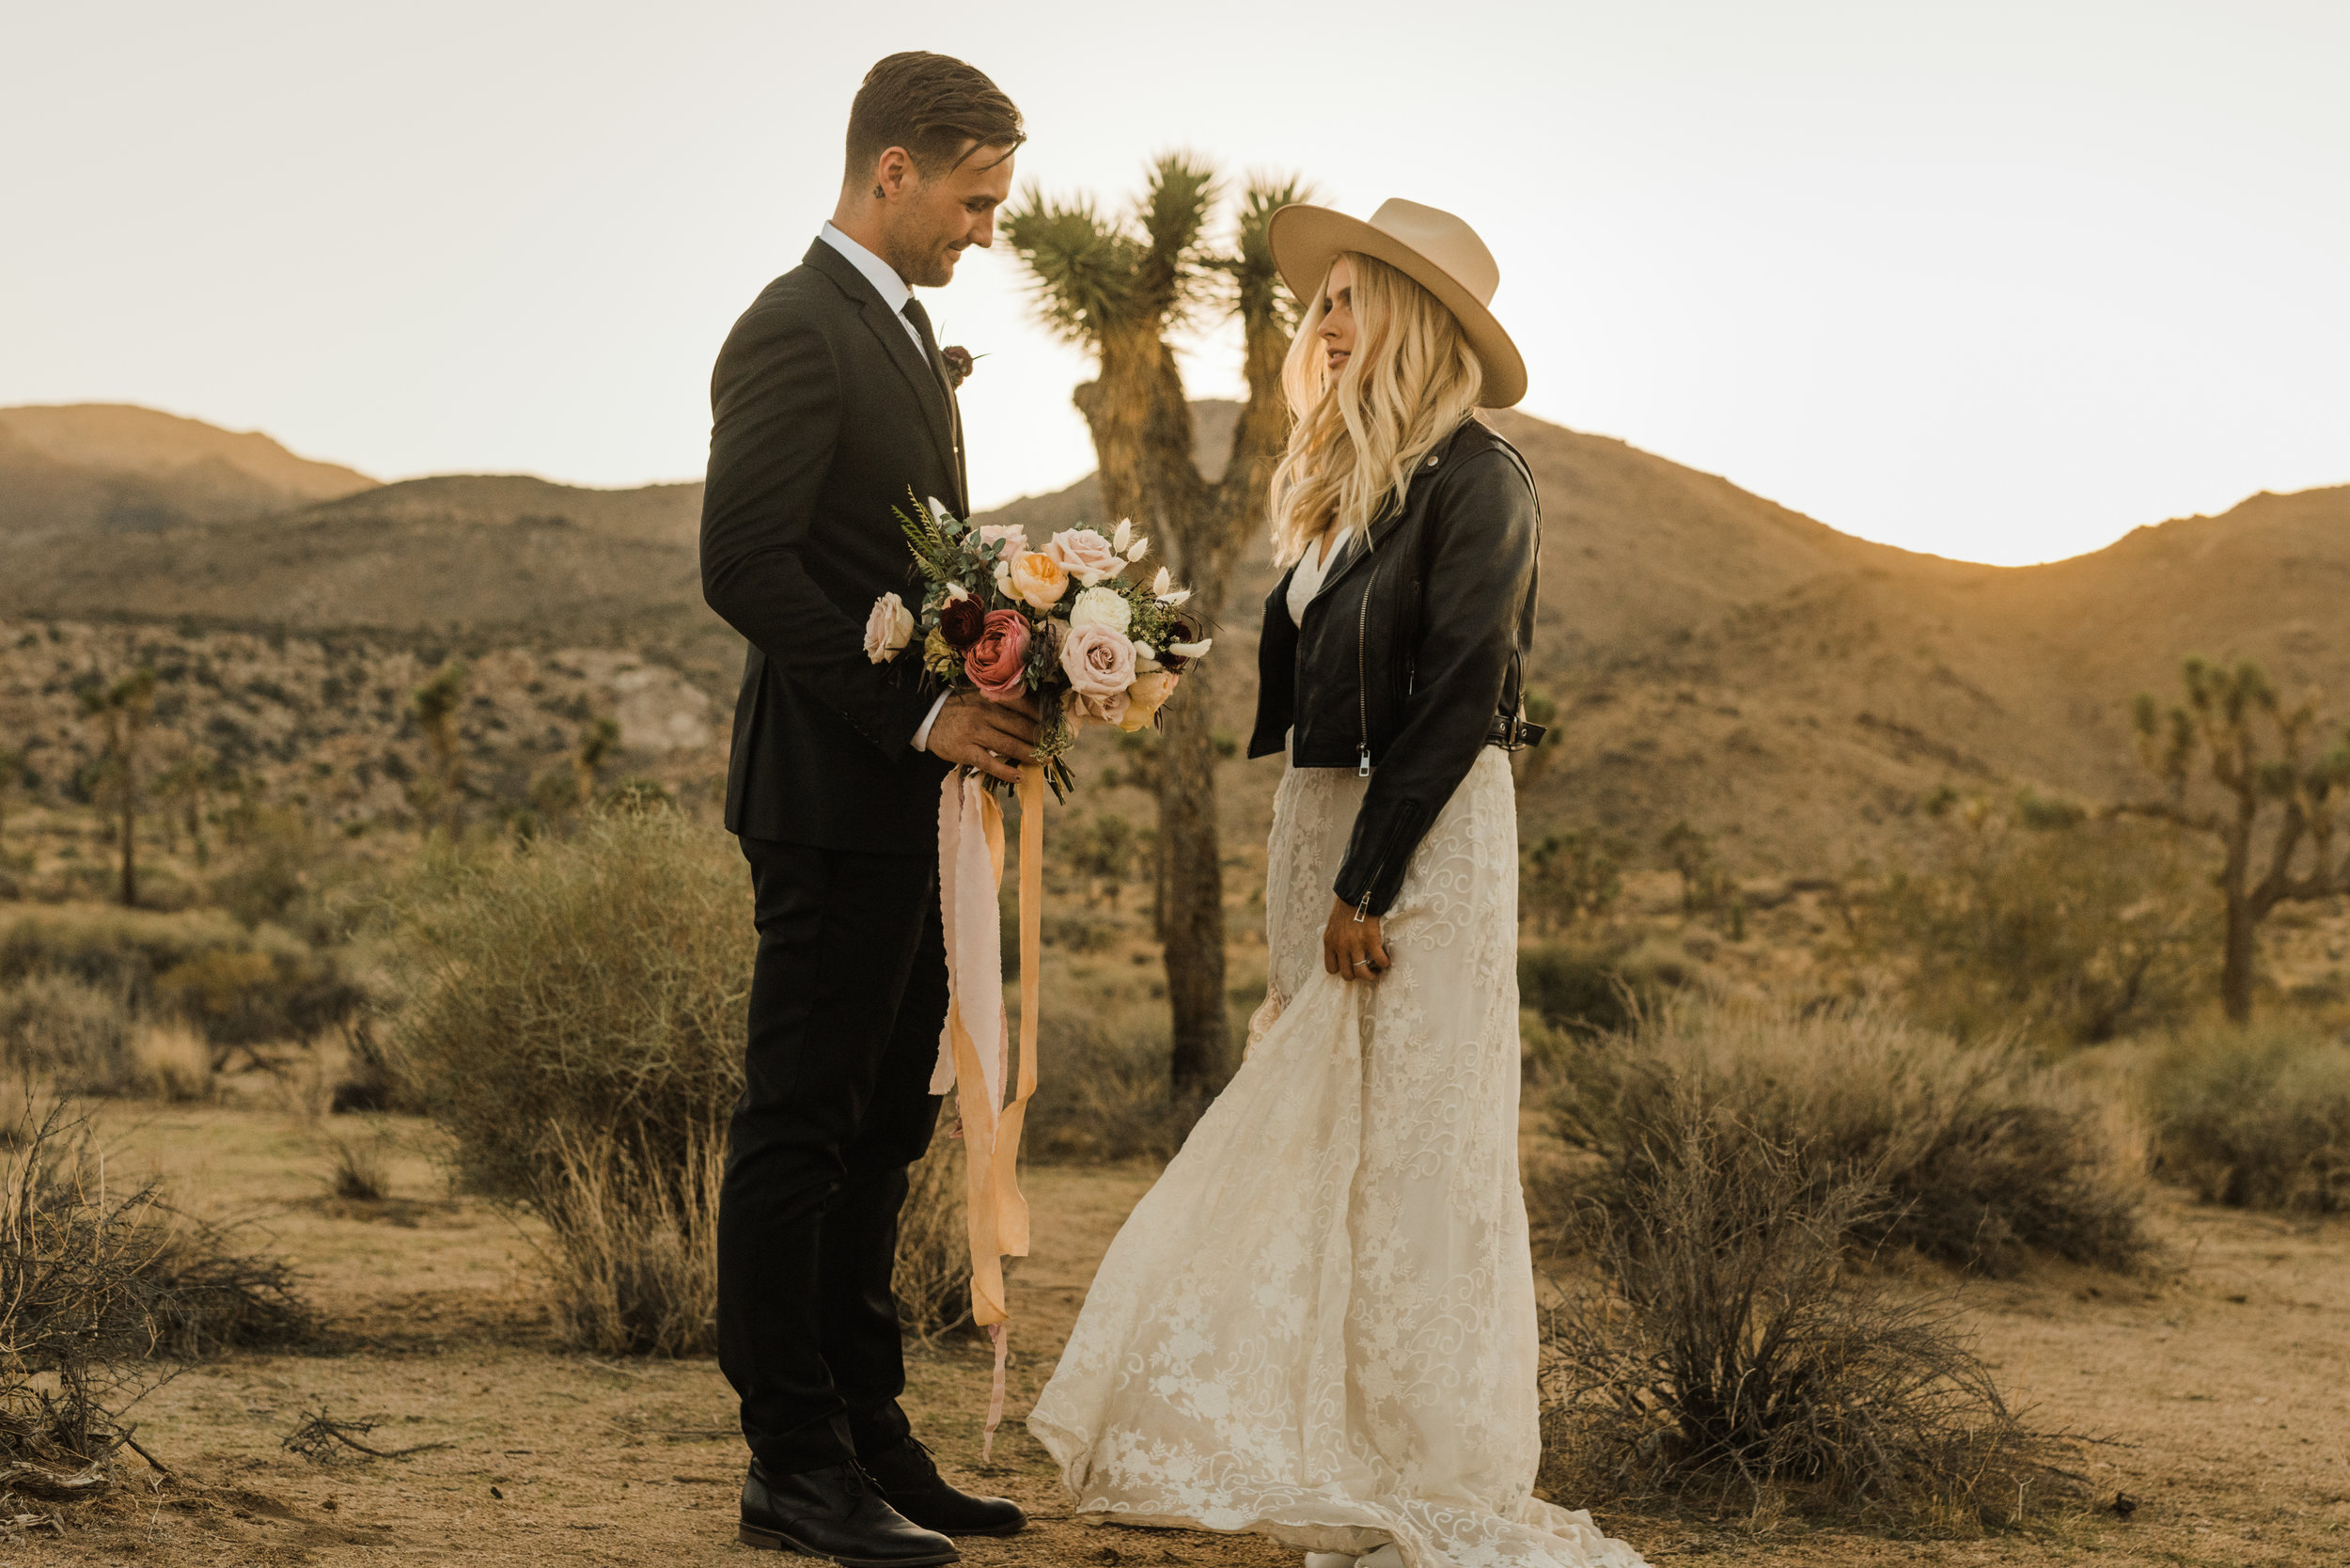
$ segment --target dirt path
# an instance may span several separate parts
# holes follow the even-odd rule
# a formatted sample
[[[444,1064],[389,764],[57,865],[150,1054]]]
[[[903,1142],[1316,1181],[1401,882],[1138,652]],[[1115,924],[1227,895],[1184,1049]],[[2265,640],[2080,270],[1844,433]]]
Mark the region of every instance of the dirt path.
[[[117,1168],[151,1167],[175,1179],[200,1209],[260,1216],[270,1246],[300,1262],[346,1347],[321,1356],[240,1356],[184,1373],[139,1409],[139,1440],[179,1474],[152,1492],[135,1485],[74,1518],[62,1537],[48,1524],[0,1525],[0,1555],[63,1561],[221,1564],[479,1562],[674,1565],[760,1561],[730,1543],[741,1457],[728,1391],[712,1363],[606,1363],[557,1351],[529,1280],[533,1236],[476,1204],[440,1201],[431,1168],[413,1152],[394,1163],[399,1202],[377,1206],[321,1201],[325,1150],[321,1125],[273,1113],[210,1109],[111,1114]],[[2101,1437],[2078,1458],[2107,1501],[2120,1490],[2139,1503],[2132,1517],[2053,1511],[2044,1526],[1984,1541],[1932,1542],[1602,1514],[1659,1563],[1682,1557],[1811,1564],[1945,1563],[2286,1564],[2350,1562],[2350,1225],[2295,1226],[2171,1203],[2161,1217],[2182,1266],[2156,1283],[2060,1271],[1969,1292],[1985,1346],[2010,1388],[2048,1424]],[[965,1483],[1015,1496],[1037,1521],[1021,1538],[965,1544],[974,1565],[1294,1564],[1292,1555],[1252,1539],[1094,1529],[1072,1521],[1045,1457],[1016,1421],[1048,1371],[1104,1247],[1150,1178],[1142,1171],[1061,1168],[1030,1174],[1041,1250],[1019,1273],[1011,1408],[992,1466],[979,1456],[988,1368],[977,1344],[955,1342],[916,1356],[910,1395],[923,1434]],[[306,1414],[375,1420],[366,1441],[383,1450],[441,1443],[404,1458],[308,1463],[280,1446]]]

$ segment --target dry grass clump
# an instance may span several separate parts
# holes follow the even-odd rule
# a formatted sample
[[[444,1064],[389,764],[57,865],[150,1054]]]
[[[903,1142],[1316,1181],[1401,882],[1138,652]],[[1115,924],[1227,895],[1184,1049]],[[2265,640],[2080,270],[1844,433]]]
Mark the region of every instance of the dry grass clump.
[[[1803,1011],[1780,1005],[1733,1005],[1683,996],[1656,1004],[1628,1032],[1568,1039],[1548,1072],[1548,1098],[1555,1128],[1571,1147],[1601,1156],[1597,1196],[1620,1213],[1671,1172],[1658,1162],[1684,1098],[1693,1096],[1715,1119],[1763,1143],[1794,1151],[1812,1186],[1825,1195],[1856,1180],[1871,1184],[1876,1198],[1853,1214],[1851,1240],[1863,1247],[1901,1247],[1982,1273],[2012,1273],[2035,1252],[2123,1270],[2144,1262],[2155,1247],[2142,1221],[2143,1174],[2116,1138],[2107,1105],[2016,1045],[1997,1042],[1966,1046],[1871,1002]]]
[[[326,1180],[329,1190],[335,1198],[356,1202],[382,1202],[392,1195],[389,1168],[392,1141],[386,1130],[379,1128],[365,1136],[332,1136],[329,1139],[329,1165]]]
[[[1849,1266],[1847,1236],[1868,1227],[1884,1201],[1882,1184],[1856,1179],[1824,1184],[1799,1152],[1730,1121],[1698,1085],[1684,1081],[1670,1089],[1647,1125],[1649,1179],[1630,1187],[1618,1213],[1591,1210],[1600,1275],[1550,1314],[1542,1382],[1546,1482],[1557,1495],[1834,1510],[1959,1528],[2009,1523],[2044,1470],[2033,1460],[2036,1447],[1958,1327],[1950,1303],[1904,1298]]]
[[[724,1167],[722,1141],[714,1130],[697,1136],[675,1160],[651,1166],[633,1142],[607,1132],[561,1140],[555,1151],[561,1186],[537,1205],[554,1234],[546,1263],[553,1279],[557,1338],[573,1348],[607,1355],[688,1356],[709,1354],[715,1346],[717,1209]]]
[[[2145,1071],[2145,1091],[2158,1171],[2193,1188],[2207,1201],[2258,1209],[2330,1213],[2350,1209],[2350,1043],[2286,1018],[2246,1029],[2221,1026],[2182,1037],[2155,1054]]]

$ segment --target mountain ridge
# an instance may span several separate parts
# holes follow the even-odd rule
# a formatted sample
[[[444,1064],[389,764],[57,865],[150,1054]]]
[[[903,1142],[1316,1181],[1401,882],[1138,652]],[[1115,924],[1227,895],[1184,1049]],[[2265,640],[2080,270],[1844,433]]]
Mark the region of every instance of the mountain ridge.
[[[1927,830],[1917,808],[1935,790],[2034,787],[2097,801],[2139,789],[2126,715],[2137,691],[2170,692],[2183,654],[2262,658],[2288,690],[2313,683],[2350,698],[2350,647],[2330,630],[2350,592],[2350,487],[2252,496],[2226,513],[2152,524],[2094,553],[2027,568],[1958,561],[1863,540],[1629,444],[1506,413],[1494,422],[1527,455],[1543,498],[1543,597],[1532,680],[1560,709],[1561,749],[1521,801],[1527,832],[1591,825],[1641,843],[1676,820],[1719,835],[1747,870],[1813,870],[1891,852]],[[132,529],[100,516],[0,529],[0,617],[193,621],[322,633],[349,630],[540,647],[625,646],[684,670],[712,698],[728,697],[743,645],[701,603],[696,557],[698,483],[597,491],[518,475],[469,475],[376,484],[254,516]],[[1244,732],[1252,700],[1257,607],[1276,578],[1261,538],[1238,562],[1208,688],[1220,728]],[[986,514],[1042,532],[1104,519],[1091,478]],[[1236,835],[1262,833],[1273,773],[1234,763],[1227,794]],[[1198,455],[1213,470],[1229,444],[1232,404],[1198,407]],[[0,520],[39,507],[0,462]]]

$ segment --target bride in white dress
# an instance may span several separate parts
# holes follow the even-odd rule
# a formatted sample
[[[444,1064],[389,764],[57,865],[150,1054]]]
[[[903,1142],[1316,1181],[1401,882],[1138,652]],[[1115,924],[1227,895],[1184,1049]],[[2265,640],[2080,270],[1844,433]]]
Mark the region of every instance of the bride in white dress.
[[[1108,1249],[1068,1345],[1027,1425],[1058,1462],[1080,1514],[1117,1523],[1261,1533],[1307,1552],[1309,1568],[1638,1568],[1641,1559],[1590,1520],[1531,1496],[1539,1458],[1536,1299],[1517,1163],[1516,827],[1507,750],[1522,743],[1520,668],[1533,622],[1539,510],[1526,465],[1474,413],[1518,400],[1524,364],[1487,307],[1498,275],[1489,252],[1458,217],[1393,200],[1366,223],[1312,206],[1283,209],[1270,229],[1277,264],[1307,310],[1284,378],[1297,423],[1273,490],[1275,549],[1292,568],[1267,602],[1254,756],[1285,750],[1267,867],[1268,990],[1243,1066]]]

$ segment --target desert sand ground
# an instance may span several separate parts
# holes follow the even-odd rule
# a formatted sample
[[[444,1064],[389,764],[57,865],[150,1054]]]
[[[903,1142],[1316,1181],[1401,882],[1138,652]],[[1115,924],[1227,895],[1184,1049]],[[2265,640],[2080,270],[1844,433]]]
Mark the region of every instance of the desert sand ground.
[[[114,1105],[103,1122],[115,1171],[160,1171],[199,1213],[249,1218],[252,1239],[298,1262],[331,1335],[317,1353],[236,1356],[182,1372],[138,1407],[137,1440],[173,1471],[165,1480],[132,1465],[113,1498],[80,1509],[0,1522],[0,1559],[69,1562],[228,1564],[477,1562],[691,1565],[760,1561],[731,1542],[741,1457],[726,1388],[711,1361],[617,1363],[563,1353],[555,1344],[532,1278],[532,1231],[476,1202],[446,1200],[420,1124],[398,1123],[393,1200],[361,1205],[326,1198],[327,1135],[353,1129],[279,1110]],[[1903,1563],[2297,1564],[2350,1561],[2350,1224],[2303,1225],[2206,1209],[2166,1196],[2158,1221],[2173,1250],[2170,1269],[2148,1280],[2060,1270],[1965,1288],[1971,1316],[2007,1387],[2042,1422],[2092,1436],[2073,1455],[2102,1503],[2046,1508],[2030,1528],[1977,1540],[1895,1539],[1781,1520],[1665,1518],[1600,1511],[1602,1522],[1658,1561],[1688,1558],[1814,1565]],[[1029,1173],[1040,1248],[1017,1275],[1012,1408],[991,1466],[979,1458],[987,1362],[967,1341],[916,1355],[911,1393],[920,1429],[964,1484],[1015,1496],[1036,1521],[1020,1538],[965,1545],[974,1565],[1284,1565],[1292,1556],[1254,1539],[1085,1527],[1071,1518],[1046,1458],[1016,1421],[1048,1371],[1107,1239],[1151,1179],[1148,1170],[1046,1168]],[[310,1411],[378,1422],[367,1441],[384,1450],[436,1443],[405,1458],[308,1463],[280,1446]],[[2109,1509],[2117,1491],[2139,1503],[2126,1522]]]

